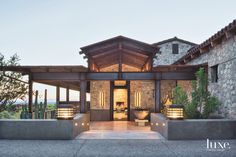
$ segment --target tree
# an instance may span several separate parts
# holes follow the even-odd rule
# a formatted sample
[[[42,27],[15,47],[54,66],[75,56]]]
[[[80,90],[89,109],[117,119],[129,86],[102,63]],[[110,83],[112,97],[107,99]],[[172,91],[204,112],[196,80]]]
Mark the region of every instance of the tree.
[[[192,82],[192,90],[193,88],[192,95],[192,100],[190,104],[185,106],[185,114],[187,117],[188,118],[209,118],[210,113],[214,112],[220,104],[219,100],[215,97],[211,95],[207,88],[208,83],[207,76],[205,73],[203,68],[200,68],[197,72],[196,74],[197,80]]]
[[[10,110],[10,111],[14,108],[13,104],[19,99],[24,99],[28,91],[28,85],[18,80],[22,79],[22,74],[14,72],[8,72],[0,71],[0,112],[6,110]],[[18,55],[16,54],[15,54],[9,58],[11,59],[6,60],[3,54],[0,53],[0,66],[19,66],[19,62],[20,60]]]

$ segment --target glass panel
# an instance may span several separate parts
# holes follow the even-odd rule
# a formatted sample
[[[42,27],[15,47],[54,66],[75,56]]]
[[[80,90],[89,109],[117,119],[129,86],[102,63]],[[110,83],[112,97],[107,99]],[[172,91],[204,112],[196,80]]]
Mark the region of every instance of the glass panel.
[[[127,98],[127,89],[114,89],[114,102],[113,119],[116,120],[127,120],[128,115]]]

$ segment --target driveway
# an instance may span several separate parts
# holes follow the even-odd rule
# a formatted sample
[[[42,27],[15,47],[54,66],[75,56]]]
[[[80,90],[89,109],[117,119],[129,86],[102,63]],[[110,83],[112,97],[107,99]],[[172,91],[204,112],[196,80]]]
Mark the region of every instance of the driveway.
[[[227,140],[230,144],[230,149],[222,150],[207,150],[206,145],[206,141],[170,141],[159,139],[150,139],[148,140],[140,139],[81,139],[74,140],[0,140],[0,156],[3,157],[120,157],[158,157],[156,156],[165,157],[175,157],[179,156],[184,157],[209,157],[236,157],[236,140]]]

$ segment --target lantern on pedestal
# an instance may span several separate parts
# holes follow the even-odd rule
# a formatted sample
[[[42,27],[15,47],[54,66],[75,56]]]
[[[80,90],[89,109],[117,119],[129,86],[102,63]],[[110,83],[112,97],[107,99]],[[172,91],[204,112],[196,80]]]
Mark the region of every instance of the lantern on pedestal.
[[[168,108],[167,106],[167,117],[168,119],[177,120],[182,120],[184,118],[184,114],[183,112],[184,110],[182,105],[180,105],[172,104],[171,106],[170,104]]]
[[[70,120],[74,118],[74,105],[70,104],[59,104],[57,107],[57,119],[62,120]]]

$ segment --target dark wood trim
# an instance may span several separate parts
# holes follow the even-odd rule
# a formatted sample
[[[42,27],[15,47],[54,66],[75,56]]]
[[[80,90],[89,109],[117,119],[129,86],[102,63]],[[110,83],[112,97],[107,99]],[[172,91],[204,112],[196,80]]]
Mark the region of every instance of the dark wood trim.
[[[66,102],[67,102],[71,101],[69,99],[70,95],[69,88],[66,88]]]
[[[52,82],[59,81],[69,81],[92,80],[120,80],[118,79],[127,80],[157,80],[155,79],[162,80],[160,79],[167,80],[193,80],[196,78],[195,75],[195,71],[193,72],[118,72],[100,72],[76,73],[33,73],[33,81],[37,82],[44,81]]]
[[[114,118],[113,117],[113,112],[114,108],[113,104],[114,98],[114,92],[113,94],[114,88],[114,81],[110,81],[110,119],[112,122]]]
[[[80,83],[80,113],[86,113],[87,112],[86,97],[87,85],[87,81],[83,80],[81,80]]]
[[[29,84],[28,89],[29,87],[28,96],[28,105],[29,113],[32,113],[32,109],[33,99],[33,82],[30,74],[29,77],[28,81],[29,79],[28,84]]]
[[[56,104],[59,105],[60,99],[60,87],[58,86],[56,86]]]
[[[129,122],[130,120],[130,112],[131,114],[130,109],[131,109],[130,104],[131,106],[130,99],[131,95],[129,94],[131,94],[130,89],[130,81],[128,81],[126,82],[127,86],[127,98],[128,112],[128,118],[127,116]]]
[[[160,113],[161,109],[161,81],[160,80],[156,80],[155,83],[155,112]]]

